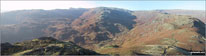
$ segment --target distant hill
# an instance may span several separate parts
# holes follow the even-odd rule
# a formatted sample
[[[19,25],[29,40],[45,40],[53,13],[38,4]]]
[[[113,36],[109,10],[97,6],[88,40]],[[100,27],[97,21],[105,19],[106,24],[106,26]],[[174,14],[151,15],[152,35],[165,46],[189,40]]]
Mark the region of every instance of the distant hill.
[[[69,9],[63,9],[47,10],[26,10],[12,11],[1,13],[1,16],[2,20],[1,24],[16,24],[21,23],[27,20],[45,20],[50,19],[48,20],[55,19],[75,19],[79,17],[83,13],[89,9],[77,8],[79,9],[73,8]]]
[[[199,19],[205,23],[206,23],[206,17],[205,19],[206,12],[203,10],[179,10],[181,9],[177,10],[178,9],[174,10],[155,10],[161,13],[175,14],[178,15],[186,15],[198,18]]]

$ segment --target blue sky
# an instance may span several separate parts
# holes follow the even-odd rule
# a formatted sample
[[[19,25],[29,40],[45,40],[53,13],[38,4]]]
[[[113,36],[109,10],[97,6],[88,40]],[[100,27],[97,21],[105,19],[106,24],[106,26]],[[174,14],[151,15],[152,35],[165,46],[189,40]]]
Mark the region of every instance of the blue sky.
[[[127,9],[132,10],[149,10],[166,9],[178,9],[195,10],[205,10],[205,1],[1,1],[1,12],[16,10],[34,9],[42,9],[46,10],[57,9],[61,9],[78,8],[91,8],[103,6],[104,7],[114,7]]]
[[[110,2],[104,1],[106,2],[96,2],[98,5],[110,7],[116,7],[128,9],[133,10],[149,10],[164,9],[181,9],[196,10],[205,10],[205,1],[108,1]]]

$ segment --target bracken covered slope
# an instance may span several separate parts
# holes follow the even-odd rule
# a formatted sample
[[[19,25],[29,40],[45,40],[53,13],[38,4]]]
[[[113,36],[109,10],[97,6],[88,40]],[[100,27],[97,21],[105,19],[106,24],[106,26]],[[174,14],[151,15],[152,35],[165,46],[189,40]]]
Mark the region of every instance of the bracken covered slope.
[[[148,19],[152,21],[147,21],[142,24],[143,23],[139,24],[137,22],[137,26],[132,29],[126,34],[117,38],[117,39],[110,42],[120,46],[119,48],[114,48],[100,49],[99,52],[102,53],[122,54],[153,54],[160,55],[158,54],[165,55],[178,55],[183,54],[187,55],[191,54],[188,52],[197,51],[205,51],[205,24],[196,18],[188,16],[173,15],[161,14],[157,14],[156,12],[156,16],[150,19]],[[112,50],[114,51],[111,51]]]

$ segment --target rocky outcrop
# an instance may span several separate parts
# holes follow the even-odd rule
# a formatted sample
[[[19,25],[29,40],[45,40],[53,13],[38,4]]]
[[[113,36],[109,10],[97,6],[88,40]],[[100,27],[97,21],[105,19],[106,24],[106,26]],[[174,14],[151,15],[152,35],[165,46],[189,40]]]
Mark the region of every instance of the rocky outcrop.
[[[83,47],[78,46],[71,42],[65,42],[57,40],[51,37],[39,37],[41,38],[31,40],[29,41],[19,42],[12,45],[13,44],[6,43],[2,43],[1,46],[1,55],[97,55],[99,54],[95,52],[87,49],[81,48]]]

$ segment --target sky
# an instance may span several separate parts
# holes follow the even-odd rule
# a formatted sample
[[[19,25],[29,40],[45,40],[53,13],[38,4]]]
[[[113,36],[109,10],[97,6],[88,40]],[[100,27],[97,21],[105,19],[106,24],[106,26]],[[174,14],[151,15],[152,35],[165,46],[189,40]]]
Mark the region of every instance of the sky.
[[[177,9],[194,10],[205,10],[205,4],[206,2],[204,1],[1,1],[1,12],[11,11],[16,10],[20,10],[37,9],[41,9],[48,10],[57,9],[61,9],[78,8],[86,8],[103,7],[113,7],[126,9],[131,10],[150,10],[167,9]]]

